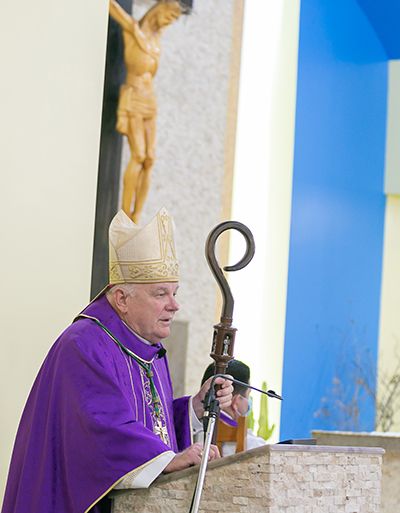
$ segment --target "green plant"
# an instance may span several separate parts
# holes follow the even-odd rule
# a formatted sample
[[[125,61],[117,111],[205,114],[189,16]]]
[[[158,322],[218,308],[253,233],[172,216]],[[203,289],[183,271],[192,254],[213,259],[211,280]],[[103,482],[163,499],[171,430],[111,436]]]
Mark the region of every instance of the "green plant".
[[[269,427],[268,416],[268,396],[262,393],[260,401],[260,409],[259,426],[257,436],[261,437],[267,440],[271,437],[275,426],[274,423],[271,428]],[[267,390],[267,383],[263,382],[262,386],[262,390],[266,392]]]

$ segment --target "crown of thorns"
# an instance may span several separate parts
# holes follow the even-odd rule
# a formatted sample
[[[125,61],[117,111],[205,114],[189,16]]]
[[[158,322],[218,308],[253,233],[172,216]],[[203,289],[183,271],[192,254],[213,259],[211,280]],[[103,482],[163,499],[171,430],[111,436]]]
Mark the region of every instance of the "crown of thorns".
[[[160,3],[178,3],[180,6],[182,14],[188,14],[190,13],[193,6],[193,0],[157,0],[159,4]]]

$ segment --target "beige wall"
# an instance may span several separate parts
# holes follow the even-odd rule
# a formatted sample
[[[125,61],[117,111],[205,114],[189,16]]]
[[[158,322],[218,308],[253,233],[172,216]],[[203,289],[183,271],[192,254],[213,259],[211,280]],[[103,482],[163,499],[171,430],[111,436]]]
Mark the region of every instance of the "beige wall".
[[[394,375],[399,373],[400,355],[400,265],[400,196],[388,195],[386,201],[383,258],[380,315],[379,340],[378,393],[382,399],[388,397],[387,383]],[[395,394],[394,407],[394,423],[390,431],[400,432],[399,396]]]
[[[298,40],[300,0],[281,0],[271,3],[265,3],[262,8],[250,2],[246,3],[241,76],[233,205],[233,217],[247,224],[254,234],[256,246],[255,258],[243,271],[231,274],[230,280],[235,296],[235,325],[238,329],[236,347],[236,355],[250,366],[252,383],[259,388],[265,380],[269,388],[281,394],[285,327],[287,283],[289,249],[296,101]],[[269,399],[268,406],[269,425],[276,424],[270,443],[279,440],[281,402]],[[258,418],[260,397],[253,393],[255,418]],[[250,16],[254,18],[246,34],[246,19],[250,23]],[[259,35],[264,28],[265,35],[261,40]],[[232,236],[232,254],[235,244]]]
[[[388,397],[388,391],[385,385],[393,375],[399,372],[400,358],[400,269],[399,265],[400,259],[400,167],[400,147],[398,142],[400,135],[400,60],[391,60],[389,64],[389,77],[386,151],[385,168],[385,185],[386,201],[382,276],[380,314],[379,339],[378,392],[381,398]],[[390,431],[398,432],[400,428],[399,398],[396,397],[394,408],[394,424]]]
[[[108,9],[107,0],[70,1],[50,0],[22,1],[3,4],[0,20],[0,60],[2,64],[0,134],[1,218],[2,317],[0,369],[0,494],[2,498],[16,428],[31,385],[42,361],[53,341],[89,299],[98,153]]]

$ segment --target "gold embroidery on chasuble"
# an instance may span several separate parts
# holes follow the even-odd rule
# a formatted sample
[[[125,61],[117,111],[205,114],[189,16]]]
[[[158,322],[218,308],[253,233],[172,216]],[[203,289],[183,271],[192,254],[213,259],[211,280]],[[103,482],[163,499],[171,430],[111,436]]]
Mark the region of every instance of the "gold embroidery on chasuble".
[[[132,358],[125,353],[119,345],[119,347],[120,351],[126,363],[129,375],[130,382],[132,391],[133,401],[134,399],[135,415],[136,420],[138,417],[138,401],[136,395],[135,388],[133,383],[132,372],[133,367],[132,362],[133,362]]]
[[[143,391],[146,403],[150,411],[152,422],[153,432],[167,445],[171,448],[171,443],[169,437],[164,409],[158,391],[156,391],[156,394],[159,406],[159,413],[157,416],[153,401],[152,394],[150,388],[150,381],[147,376],[145,371],[140,365],[140,372]]]

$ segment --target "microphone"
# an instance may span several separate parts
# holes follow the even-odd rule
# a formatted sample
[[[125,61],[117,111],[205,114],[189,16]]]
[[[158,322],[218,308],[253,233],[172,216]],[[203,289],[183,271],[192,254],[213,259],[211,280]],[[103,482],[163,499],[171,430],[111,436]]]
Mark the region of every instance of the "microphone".
[[[160,359],[164,357],[166,353],[167,352],[165,348],[160,348],[158,352],[157,353],[157,358]]]
[[[279,400],[283,400],[283,397],[279,396],[276,392],[272,390],[264,391],[245,383],[222,374],[217,374],[213,376],[213,377],[210,388],[214,389],[214,382],[217,377],[221,377],[227,380],[238,384],[251,389],[257,391],[270,397],[275,398]]]
[[[225,375],[220,374],[216,374],[211,381],[210,387],[204,398],[202,402],[204,406],[204,415],[202,421],[203,421],[204,431],[206,433],[207,429],[209,417],[212,412],[218,413],[219,409],[219,404],[217,399],[216,399],[214,387],[214,382],[217,377],[221,377],[227,380],[251,389],[266,395],[269,397],[277,399],[282,401],[284,397],[282,397],[272,390],[264,391],[252,386],[247,383],[242,382]]]

